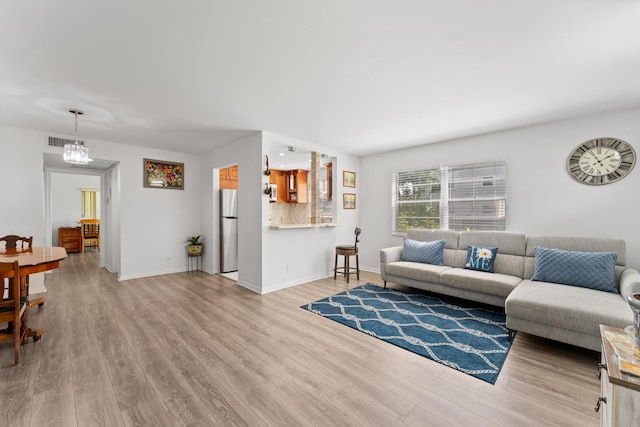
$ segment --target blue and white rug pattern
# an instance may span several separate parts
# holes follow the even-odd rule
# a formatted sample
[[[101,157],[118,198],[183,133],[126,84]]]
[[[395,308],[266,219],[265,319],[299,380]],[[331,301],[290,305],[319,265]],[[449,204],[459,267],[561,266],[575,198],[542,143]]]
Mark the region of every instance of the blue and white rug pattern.
[[[456,299],[451,302],[428,295],[413,293],[367,284],[302,306],[303,308],[443,364],[450,367],[494,384],[503,365],[510,347],[505,314],[485,308],[481,308],[473,302]]]

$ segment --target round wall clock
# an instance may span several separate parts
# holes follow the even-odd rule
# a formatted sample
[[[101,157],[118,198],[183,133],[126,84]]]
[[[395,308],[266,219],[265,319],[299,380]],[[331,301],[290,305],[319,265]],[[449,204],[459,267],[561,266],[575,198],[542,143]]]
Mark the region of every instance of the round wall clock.
[[[567,168],[570,175],[578,182],[590,185],[603,185],[612,183],[624,177],[630,173],[634,166],[636,161],[636,155],[634,149],[629,143],[617,138],[604,137],[589,140],[575,148],[567,160]]]

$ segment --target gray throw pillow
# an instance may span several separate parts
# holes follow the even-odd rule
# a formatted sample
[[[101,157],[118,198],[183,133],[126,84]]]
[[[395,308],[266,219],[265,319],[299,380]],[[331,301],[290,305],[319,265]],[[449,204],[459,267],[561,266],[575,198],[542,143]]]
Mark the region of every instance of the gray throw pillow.
[[[400,260],[405,261],[417,262],[436,265],[443,265],[443,251],[445,243],[445,240],[440,240],[428,242],[412,240],[412,239],[405,238],[403,242],[403,248]]]
[[[581,252],[535,247],[535,256],[534,274],[531,280],[570,285],[584,287],[612,293],[618,293],[615,272],[615,266],[617,259],[617,254],[612,252]]]

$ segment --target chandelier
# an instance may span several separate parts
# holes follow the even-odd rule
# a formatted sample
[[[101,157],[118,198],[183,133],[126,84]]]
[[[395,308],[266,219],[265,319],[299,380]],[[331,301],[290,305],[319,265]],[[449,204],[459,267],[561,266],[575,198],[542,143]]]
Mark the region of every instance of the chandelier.
[[[75,142],[65,144],[64,149],[63,160],[68,163],[86,165],[92,160],[89,157],[88,148],[80,143],[78,139],[78,115],[82,115],[84,114],[81,110],[70,109],[69,112],[75,115]]]

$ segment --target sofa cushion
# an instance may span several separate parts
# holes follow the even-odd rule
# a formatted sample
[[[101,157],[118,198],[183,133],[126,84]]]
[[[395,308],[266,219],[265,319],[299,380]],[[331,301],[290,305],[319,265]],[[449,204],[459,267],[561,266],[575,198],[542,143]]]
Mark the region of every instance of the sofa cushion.
[[[618,293],[615,269],[617,254],[612,252],[581,252],[535,247],[535,256],[534,274],[530,280],[584,287],[607,292]]]
[[[406,238],[403,241],[403,248],[401,256],[401,261],[417,262],[435,265],[443,265],[443,252],[445,241],[443,240],[439,240],[428,242],[419,241]]]
[[[443,265],[449,266],[453,267],[458,246],[459,232],[450,230],[432,229],[409,229],[407,232],[406,238],[421,241],[427,241],[445,240],[445,244],[443,254]]]
[[[467,249],[467,256],[464,268],[474,270],[494,273],[494,264],[498,250],[497,246],[492,248],[469,245]]]
[[[533,276],[535,264],[535,247],[542,247],[584,252],[613,252],[617,254],[616,267],[616,279],[619,280],[622,273],[625,269],[626,261],[626,244],[624,240],[620,239],[593,238],[583,237],[553,236],[537,236],[533,235],[527,237],[524,273],[524,278],[529,279]],[[502,245],[495,245],[501,248],[503,254]],[[498,272],[498,265],[496,269]]]
[[[440,283],[446,285],[457,288],[504,297],[509,295],[522,279],[520,277],[497,273],[493,274],[472,270],[456,268],[443,271],[440,276]]]
[[[587,288],[524,280],[513,291],[506,300],[505,309],[508,317],[515,317],[546,325],[598,336],[600,323],[620,327],[624,327],[633,323],[633,313],[621,295],[599,291]]]
[[[446,270],[451,269],[451,267],[413,262],[398,261],[387,264],[385,270],[387,275],[397,276],[419,281],[434,283],[440,283],[440,274]]]

